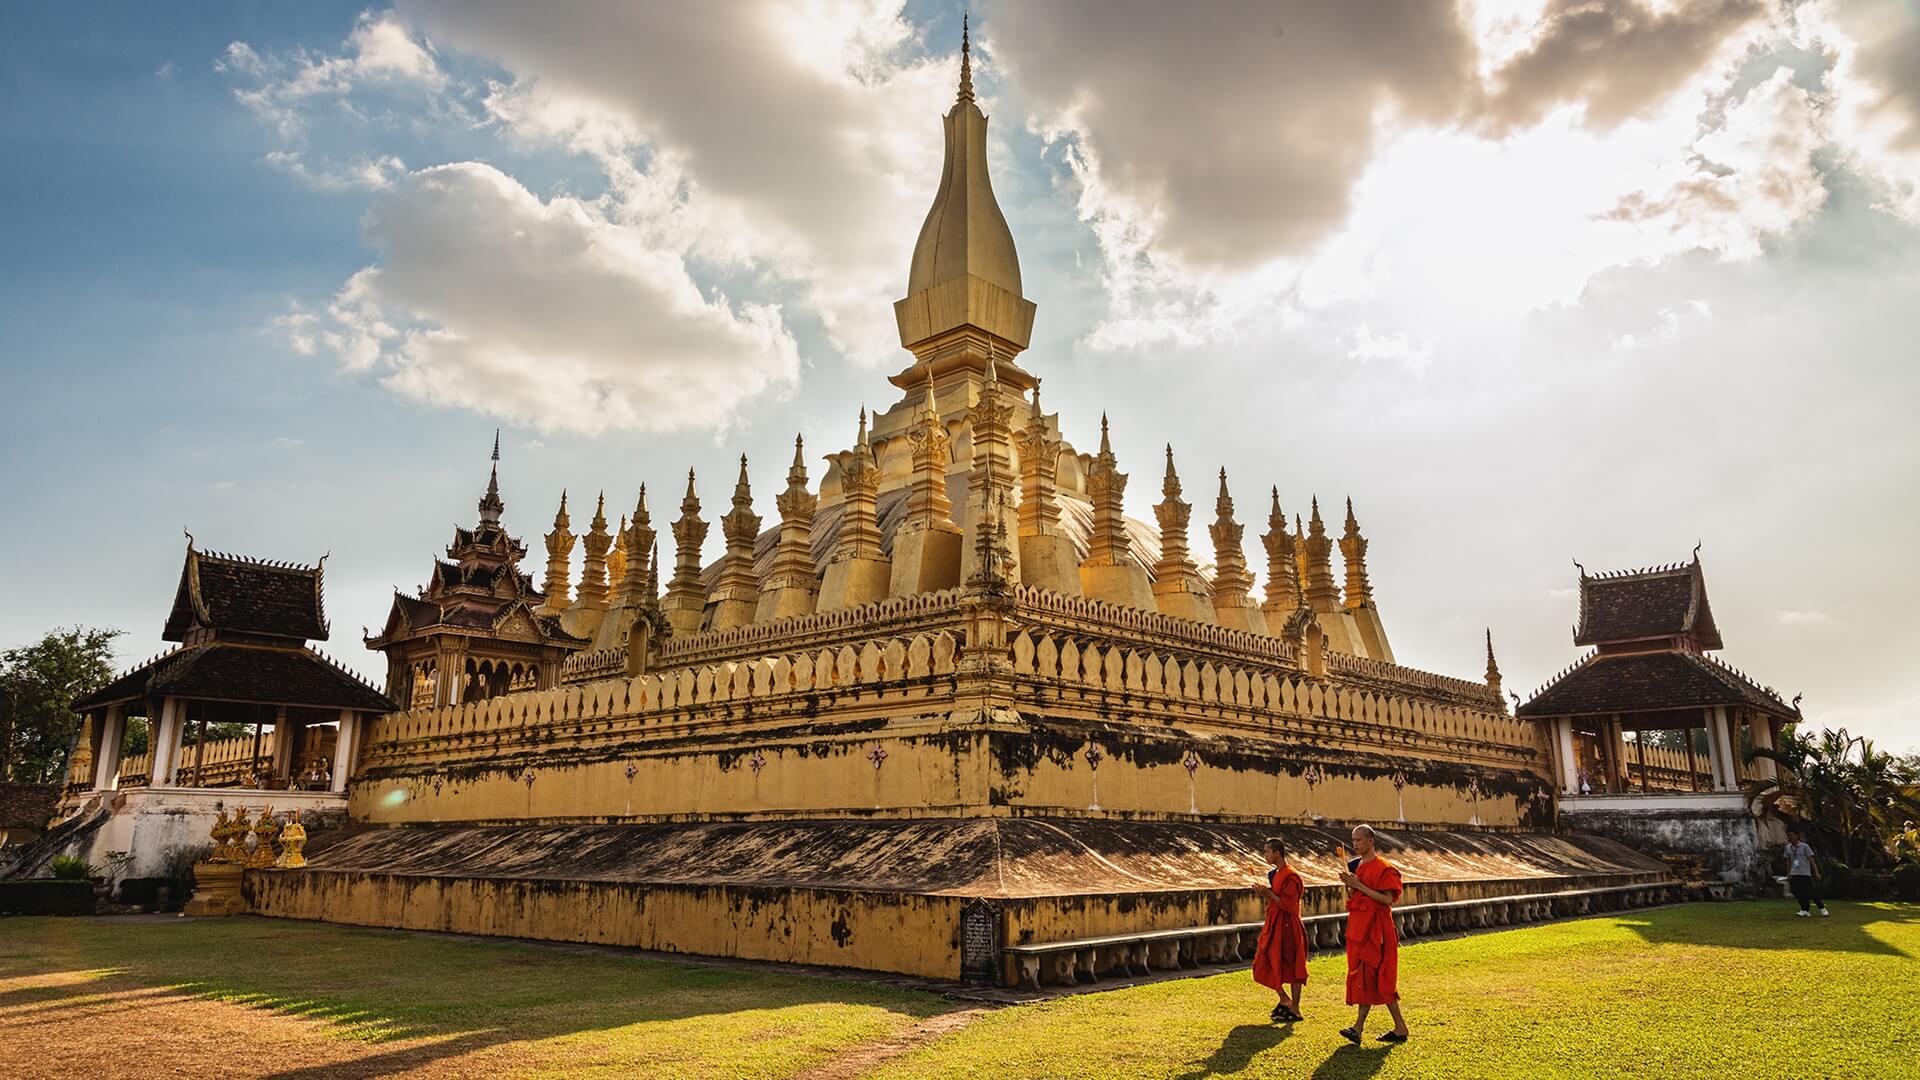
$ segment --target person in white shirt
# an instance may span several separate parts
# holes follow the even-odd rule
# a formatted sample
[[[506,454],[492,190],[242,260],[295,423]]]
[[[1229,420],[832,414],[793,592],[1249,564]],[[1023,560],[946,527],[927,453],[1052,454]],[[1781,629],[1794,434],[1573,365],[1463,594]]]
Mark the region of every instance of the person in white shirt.
[[[1815,890],[1819,872],[1812,849],[1804,840],[1799,829],[1788,829],[1785,852],[1788,863],[1788,881],[1791,892],[1799,905],[1798,917],[1810,917],[1811,906],[1817,906],[1822,917],[1830,916],[1830,912]]]

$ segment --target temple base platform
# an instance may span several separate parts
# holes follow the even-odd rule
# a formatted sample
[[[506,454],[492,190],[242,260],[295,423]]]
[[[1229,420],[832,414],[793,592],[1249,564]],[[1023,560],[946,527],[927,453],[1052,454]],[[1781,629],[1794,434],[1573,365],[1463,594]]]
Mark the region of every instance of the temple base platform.
[[[1093,980],[1112,973],[1229,960],[1250,949],[1264,905],[1248,886],[1264,879],[1263,838],[1280,835],[1309,886],[1302,906],[1319,946],[1337,945],[1344,895],[1337,881],[1345,828],[1061,817],[981,817],[913,820],[389,827],[350,834],[312,853],[307,869],[248,871],[246,903],[254,914],[364,925],[604,944],[680,953],[845,967],[991,985]],[[1494,925],[1678,898],[1678,884],[1664,865],[1609,839],[1517,831],[1383,829],[1382,850],[1408,881],[1401,917],[1409,934]]]

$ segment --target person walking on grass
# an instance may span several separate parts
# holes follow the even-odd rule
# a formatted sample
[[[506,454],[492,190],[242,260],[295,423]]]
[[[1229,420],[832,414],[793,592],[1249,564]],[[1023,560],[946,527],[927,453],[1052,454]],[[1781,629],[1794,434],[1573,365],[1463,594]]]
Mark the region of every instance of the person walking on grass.
[[[1817,906],[1822,917],[1828,917],[1830,913],[1822,898],[1817,894],[1816,885],[1820,875],[1812,849],[1804,840],[1801,831],[1796,828],[1788,828],[1785,853],[1788,863],[1788,881],[1791,893],[1799,905],[1797,917],[1810,917],[1810,907]]]
[[[1307,977],[1307,942],[1300,910],[1304,884],[1297,872],[1288,865],[1284,841],[1276,836],[1264,840],[1264,854],[1270,866],[1266,885],[1256,884],[1253,889],[1267,900],[1264,924],[1259,936],[1252,968],[1255,981],[1276,991],[1280,999],[1270,1014],[1275,1022],[1301,1021],[1301,996]]]
[[[1382,1043],[1403,1043],[1410,1037],[1397,992],[1397,935],[1391,909],[1400,898],[1404,887],[1398,870],[1378,855],[1373,828],[1364,824],[1355,826],[1351,834],[1355,856],[1340,877],[1349,890],[1346,947],[1348,964],[1347,1003],[1357,1006],[1356,1022],[1340,1033],[1356,1046],[1361,1043],[1365,1021],[1372,1006],[1385,1005],[1396,1026],[1378,1038]]]

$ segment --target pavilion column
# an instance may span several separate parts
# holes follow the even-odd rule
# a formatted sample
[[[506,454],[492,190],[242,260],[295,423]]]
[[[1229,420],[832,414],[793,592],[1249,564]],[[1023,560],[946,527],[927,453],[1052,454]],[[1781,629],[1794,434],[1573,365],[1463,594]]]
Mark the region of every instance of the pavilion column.
[[[100,729],[100,744],[95,755],[95,773],[93,779],[93,789],[98,792],[117,788],[117,781],[122,755],[126,708],[124,704],[108,705]]]
[[[162,699],[160,715],[153,734],[153,754],[149,784],[153,787],[169,787],[174,785],[177,762],[181,740],[183,712],[180,699],[170,697]]]
[[[1630,779],[1626,764],[1624,729],[1622,722],[1616,713],[1607,723],[1605,734],[1613,775],[1608,787],[1609,793],[1623,793],[1630,790]]]
[[[1699,776],[1696,753],[1691,735],[1691,728],[1683,728],[1682,732],[1687,761],[1690,789],[1695,792],[1699,792]]]
[[[1573,720],[1571,716],[1553,718],[1554,741],[1560,766],[1560,778],[1563,794],[1578,795],[1578,775],[1579,767],[1573,729]]]
[[[339,728],[336,740],[329,790],[335,793],[343,793],[346,789],[350,772],[357,756],[357,744],[360,734],[358,716],[353,710],[341,710],[339,717]]]
[[[1719,791],[1734,790],[1737,786],[1730,744],[1730,736],[1724,707],[1716,706],[1707,711],[1707,729],[1714,790]]]
[[[1774,750],[1777,745],[1775,734],[1775,719],[1759,713],[1749,723],[1753,745],[1756,750]],[[1777,763],[1770,759],[1756,758],[1753,765],[1757,778],[1763,780],[1775,780],[1778,776]]]
[[[1645,728],[1638,728],[1636,732],[1635,750],[1640,774],[1640,789],[1643,794],[1647,793],[1650,789],[1649,777],[1647,768],[1644,739],[1645,735]]]

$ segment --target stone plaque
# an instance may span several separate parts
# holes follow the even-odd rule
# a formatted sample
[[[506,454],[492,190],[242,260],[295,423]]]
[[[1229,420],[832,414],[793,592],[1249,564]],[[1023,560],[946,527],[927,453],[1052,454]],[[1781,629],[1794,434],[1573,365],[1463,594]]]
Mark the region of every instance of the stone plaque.
[[[967,985],[990,986],[998,982],[1001,946],[1000,905],[976,898],[963,907],[960,918],[961,981]]]

